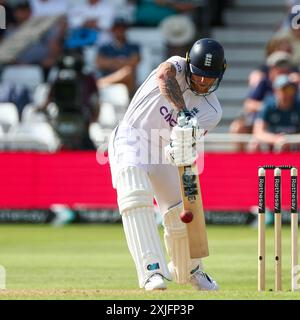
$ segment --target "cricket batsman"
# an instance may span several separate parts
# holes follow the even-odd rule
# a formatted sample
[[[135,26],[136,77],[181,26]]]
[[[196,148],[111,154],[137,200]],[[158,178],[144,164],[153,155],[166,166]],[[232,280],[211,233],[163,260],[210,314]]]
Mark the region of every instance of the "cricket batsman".
[[[226,68],[226,62],[222,45],[209,37],[195,42],[185,57],[173,56],[161,64],[149,75],[136,92],[122,121],[114,130],[111,136],[109,146],[109,155],[113,186],[117,190],[118,204],[129,250],[135,263],[140,288],[147,290],[159,290],[166,289],[165,280],[173,280],[181,284],[191,283],[196,290],[218,290],[218,284],[205,272],[200,258],[192,259],[190,255],[186,224],[181,221],[179,216],[182,210],[182,203],[178,171],[177,166],[190,165],[196,160],[197,155],[193,130],[176,125],[179,111],[184,111],[188,118],[195,124],[193,128],[206,133],[216,127],[221,118],[222,110],[214,91],[218,88]],[[170,260],[167,264],[155,219],[154,197],[162,215],[164,230],[164,243]]]

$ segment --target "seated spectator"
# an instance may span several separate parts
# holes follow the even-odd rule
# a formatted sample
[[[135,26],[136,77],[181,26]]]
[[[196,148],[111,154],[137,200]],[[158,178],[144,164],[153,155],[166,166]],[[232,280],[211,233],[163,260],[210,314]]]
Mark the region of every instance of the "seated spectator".
[[[99,112],[99,94],[95,78],[92,76],[83,72],[83,60],[81,55],[76,53],[62,55],[58,62],[58,72],[56,78],[50,86],[50,90],[48,98],[45,104],[40,107],[38,111],[43,111],[48,113],[50,103],[54,103],[58,111],[57,115],[49,116],[50,122],[58,135],[62,142],[63,148],[75,150],[90,150],[95,149],[94,145],[89,137],[89,125],[98,120]]]
[[[111,42],[99,47],[99,51],[97,59],[97,66],[101,73],[101,77],[99,78],[97,83],[100,88],[115,83],[122,83],[126,85],[130,95],[133,95],[136,88],[136,68],[140,60],[140,50],[138,45],[127,41],[126,34],[128,26],[127,22],[121,18],[117,18],[114,22],[113,26],[111,30],[113,38]]]
[[[56,26],[49,30],[40,40],[33,44],[22,52],[14,63],[27,64],[37,64],[43,67],[46,76],[51,67],[54,65],[57,58],[62,52],[62,35],[60,27]],[[14,8],[14,14],[16,21],[15,25],[7,29],[6,36],[10,35],[17,30],[32,17],[32,12],[29,3],[26,1],[15,4],[17,5]]]
[[[298,94],[298,85],[292,82],[288,76],[289,75],[279,75],[273,83],[274,95],[270,96],[265,100],[262,108],[255,122],[254,129],[254,136],[258,141],[269,145],[271,150],[276,149],[287,150],[291,147],[287,142],[286,135],[291,134],[296,134],[300,133],[300,100]]]
[[[103,0],[86,0],[85,3],[76,5],[70,11],[68,17],[68,21],[70,33],[66,42],[66,46],[71,49],[82,47],[86,45],[92,45],[95,43],[103,43],[109,39],[109,31],[112,25],[115,18],[115,8],[110,2]]]
[[[266,57],[266,61],[270,55],[277,51],[286,52],[292,55],[292,46],[289,40],[287,39],[276,39],[272,38],[267,44],[265,49]],[[262,79],[267,76],[269,69],[266,63],[251,72],[248,78],[248,83],[250,88],[255,88]]]
[[[230,126],[230,132],[239,134],[244,133],[252,133],[253,125],[257,115],[261,108],[263,100],[269,95],[273,93],[272,83],[277,76],[283,74],[287,74],[291,72],[293,67],[291,63],[291,55],[286,52],[277,51],[279,52],[275,52],[268,57],[267,62],[268,71],[265,75],[254,88],[251,88],[250,92],[244,103],[243,113],[238,119],[234,120]],[[239,143],[237,146],[239,151],[244,151],[246,146],[244,143]]]

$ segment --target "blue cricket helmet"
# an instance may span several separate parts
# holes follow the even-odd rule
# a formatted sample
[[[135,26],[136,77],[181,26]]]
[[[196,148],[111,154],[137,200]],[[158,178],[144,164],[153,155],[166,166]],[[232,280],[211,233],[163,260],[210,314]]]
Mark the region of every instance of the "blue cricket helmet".
[[[220,83],[222,79],[227,66],[225,57],[224,50],[221,44],[215,40],[210,38],[202,38],[204,39],[197,40],[189,51],[187,52],[186,57],[187,62],[186,79],[188,85],[193,92],[198,95],[207,95],[213,92],[218,88]],[[216,80],[207,93],[203,94],[194,91],[191,87],[191,75],[193,74],[200,76],[210,78],[216,78]]]

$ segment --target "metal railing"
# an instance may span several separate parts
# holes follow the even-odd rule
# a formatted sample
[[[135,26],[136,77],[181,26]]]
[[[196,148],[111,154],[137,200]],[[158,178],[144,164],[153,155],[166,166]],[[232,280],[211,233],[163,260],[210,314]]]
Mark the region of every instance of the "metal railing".
[[[50,143],[44,142],[38,139],[31,136],[30,137],[25,135],[23,136],[8,133],[0,137],[0,151],[37,151],[54,152],[58,150],[60,144],[59,141],[57,141]]]
[[[251,134],[241,134],[219,133],[211,133],[204,137],[204,150],[207,151],[231,152],[238,151],[238,144],[244,143],[246,146],[245,150],[251,151],[251,145],[259,143],[262,150],[268,151],[269,145],[260,142]],[[48,143],[40,140],[31,136],[23,135],[18,135],[8,133],[0,136],[0,150],[25,150],[53,152],[57,151],[60,145],[59,141]],[[102,150],[107,149],[108,145],[109,137],[112,131],[111,129],[103,129],[99,128],[96,132],[93,133],[91,137],[97,147],[101,147]],[[295,147],[300,146],[300,134],[285,135],[288,144]],[[272,151],[278,152],[282,151],[285,145],[275,145]]]
[[[219,133],[211,133],[204,137],[205,149],[207,152],[212,150],[219,151],[238,151],[238,144],[246,144],[246,151],[252,151],[251,149],[253,145],[259,144],[261,150],[269,150],[269,145],[262,142],[258,139],[252,134],[241,134]],[[288,135],[285,135],[286,141],[287,144],[291,145],[291,150],[296,149],[297,145],[300,145],[300,134],[292,134]],[[273,151],[280,152],[284,149],[286,144],[278,144],[273,146]]]

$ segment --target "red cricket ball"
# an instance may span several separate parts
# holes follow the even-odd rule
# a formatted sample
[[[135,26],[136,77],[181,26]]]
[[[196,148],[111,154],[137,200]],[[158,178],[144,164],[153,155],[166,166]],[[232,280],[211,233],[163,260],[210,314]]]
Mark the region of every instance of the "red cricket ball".
[[[180,217],[181,221],[185,223],[190,223],[193,219],[193,213],[191,211],[185,210],[182,213],[181,211]]]

